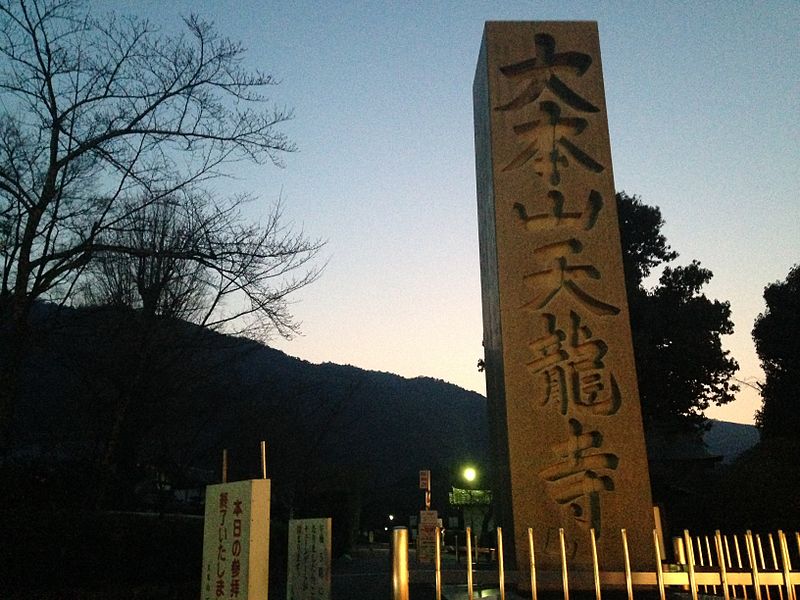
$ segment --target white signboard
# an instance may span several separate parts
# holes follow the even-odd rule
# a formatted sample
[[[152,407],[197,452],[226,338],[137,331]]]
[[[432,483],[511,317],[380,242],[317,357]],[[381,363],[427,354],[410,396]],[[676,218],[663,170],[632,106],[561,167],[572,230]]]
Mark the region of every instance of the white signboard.
[[[287,600],[331,600],[331,556],[332,522],[331,518],[319,518],[317,519],[301,519],[289,521],[287,580]]]
[[[419,470],[419,488],[425,490],[430,490],[430,470]]]
[[[439,524],[438,516],[438,512],[434,510],[424,511],[420,511],[419,524],[419,531],[417,561],[423,563],[429,563],[434,560],[436,544],[437,543],[436,528]]]
[[[268,600],[270,480],[260,479],[207,486],[206,493],[201,600]]]

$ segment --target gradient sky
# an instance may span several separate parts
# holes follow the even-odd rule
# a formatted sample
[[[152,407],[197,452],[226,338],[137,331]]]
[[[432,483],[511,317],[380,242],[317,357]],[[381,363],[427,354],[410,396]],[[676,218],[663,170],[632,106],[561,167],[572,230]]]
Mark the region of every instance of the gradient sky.
[[[301,337],[273,344],[288,353],[313,362],[331,361],[410,376],[429,375],[484,393],[484,380],[476,368],[482,344],[471,89],[484,20],[597,20],[599,26],[616,187],[660,207],[667,223],[664,230],[682,265],[696,259],[715,274],[706,294],[730,302],[736,331],[723,342],[740,364],[739,378],[762,377],[750,334],[755,317],[763,310],[763,286],[784,277],[800,259],[800,125],[800,4],[796,0],[761,2],[605,2],[525,1],[354,2],[204,1],[180,2],[97,0],[92,7],[138,13],[172,30],[181,15],[193,11],[216,23],[221,33],[243,41],[249,50],[248,63],[280,78],[273,99],[295,109],[295,119],[284,128],[300,148],[286,159],[286,169],[243,167],[234,186],[258,194],[264,207],[282,196],[286,218],[312,236],[327,239],[328,266],[321,280],[297,294],[293,312],[303,323]],[[734,404],[707,412],[710,417],[749,423],[760,404],[757,393],[745,387]]]

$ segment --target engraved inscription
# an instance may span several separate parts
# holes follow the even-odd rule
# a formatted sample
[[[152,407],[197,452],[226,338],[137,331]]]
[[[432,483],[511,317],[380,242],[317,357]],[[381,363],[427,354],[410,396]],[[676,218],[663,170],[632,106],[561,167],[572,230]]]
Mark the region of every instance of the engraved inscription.
[[[580,261],[574,256],[583,253],[584,244],[579,238],[594,228],[603,205],[601,193],[589,187],[583,209],[568,205],[564,194],[558,189],[574,164],[591,173],[601,173],[606,168],[575,142],[591,124],[589,120],[570,111],[589,114],[600,112],[596,106],[576,92],[567,82],[583,76],[592,64],[591,57],[581,52],[557,52],[554,37],[538,33],[534,36],[535,57],[499,68],[504,77],[523,86],[509,102],[495,107],[495,111],[519,113],[520,119],[512,128],[521,148],[501,170],[506,172],[528,166],[548,184],[549,211],[538,206],[529,212],[526,203],[518,201],[511,206],[528,233],[555,232],[566,234],[559,240],[549,243],[540,242],[532,252],[535,269],[522,275],[525,286],[534,293],[520,307],[536,314],[544,321],[545,334],[527,345],[533,357],[525,366],[542,383],[543,393],[537,400],[539,406],[551,405],[568,420],[571,433],[569,440],[552,448],[559,461],[539,472],[558,504],[567,507],[581,525],[593,527],[600,536],[600,493],[615,489],[611,477],[603,472],[615,470],[619,461],[615,454],[599,451],[603,437],[597,429],[584,434],[580,423],[570,416],[613,416],[621,407],[621,394],[615,375],[608,370],[603,360],[609,349],[604,340],[596,338],[580,313],[586,312],[588,317],[615,317],[621,310],[592,293],[593,281],[601,280],[601,272],[589,261]],[[551,302],[570,309],[568,323],[559,324]]]
[[[524,283],[534,291],[534,297],[523,305],[523,309],[536,310],[544,308],[562,290],[573,297],[592,312],[598,315],[615,315],[621,312],[619,308],[594,297],[581,287],[580,282],[590,279],[595,280],[600,279],[600,272],[591,264],[569,264],[567,258],[568,254],[576,254],[582,251],[583,246],[579,240],[572,238],[536,248],[533,254],[539,264],[547,264],[548,266],[523,276]]]
[[[557,461],[539,472],[539,477],[548,482],[548,490],[555,501],[560,505],[568,508],[577,522],[587,528],[593,527],[599,537],[601,530],[600,493],[614,490],[614,483],[610,473],[617,468],[619,461],[615,454],[601,451],[603,439],[602,434],[595,430],[584,433],[582,424],[575,419],[569,419],[570,434],[566,441],[552,447]]]
[[[583,212],[574,211],[570,212],[564,209],[565,199],[562,193],[557,190],[549,190],[548,197],[553,201],[553,208],[551,212],[529,215],[524,205],[518,202],[513,205],[514,210],[518,213],[520,220],[525,224],[527,231],[535,231],[562,228],[571,228],[588,230],[593,228],[603,204],[602,196],[596,190],[592,190],[587,198]]]
[[[585,119],[576,117],[562,117],[561,107],[554,102],[544,101],[539,104],[540,111],[545,114],[540,118],[512,126],[513,130],[520,140],[526,143],[522,150],[504,167],[502,171],[509,171],[520,168],[533,158],[535,173],[556,187],[561,182],[561,169],[568,167],[570,163],[566,154],[585,168],[593,172],[600,172],[605,168],[571,141],[567,137],[580,135],[589,124]]]
[[[496,244],[482,253],[483,284],[490,295],[484,316],[491,356],[500,358],[501,371],[487,361],[499,416],[508,426],[508,448],[501,447],[501,458],[509,461],[508,508],[521,511],[521,520],[541,520],[538,537],[548,536],[546,547],[560,554],[559,528],[565,529],[568,554],[585,563],[588,556],[581,529],[593,528],[600,539],[602,526],[611,535],[621,512],[629,509],[643,523],[650,515],[640,430],[634,420],[638,418],[635,378],[629,354],[629,333],[626,314],[614,205],[606,204],[613,189],[596,29],[594,24],[530,23],[519,26],[495,23],[488,25],[475,89],[482,106],[476,116],[476,145],[483,160],[478,171],[482,243]],[[602,540],[604,560],[616,568],[618,560],[610,540]],[[540,495],[535,502],[528,502],[528,493]],[[640,491],[631,482],[644,482]]]
[[[537,56],[520,62],[500,67],[501,73],[510,80],[525,82],[525,87],[508,103],[494,109],[498,111],[510,111],[517,110],[537,100],[545,89],[549,89],[554,95],[573,108],[585,112],[599,112],[598,108],[568,87],[558,75],[573,75],[582,76],[593,62],[588,54],[576,52],[555,53],[555,39],[547,34],[535,34],[534,41]]]
[[[608,416],[616,413],[621,405],[621,394],[613,373],[607,373],[603,360],[608,348],[604,341],[593,338],[591,330],[581,323],[581,316],[571,311],[568,331],[558,328],[555,316],[550,314],[541,315],[546,331],[545,335],[528,344],[534,359],[526,364],[530,372],[542,378],[545,392],[539,403],[543,405],[554,404],[562,415],[566,415],[570,406],[582,413]]]
[[[555,52],[555,38],[546,34],[536,34],[534,38],[536,56],[516,63],[500,67],[500,72],[511,81],[521,81],[525,87],[508,102],[496,107],[496,111],[517,111],[542,99],[538,105],[539,118],[513,125],[513,131],[525,145],[502,170],[509,171],[519,168],[533,159],[534,171],[553,186],[558,186],[561,181],[561,170],[569,165],[568,155],[576,162],[590,171],[599,173],[605,168],[571,140],[570,136],[579,136],[588,125],[587,119],[571,116],[562,116],[562,107],[559,101],[574,110],[587,113],[597,113],[600,109],[581,96],[565,83],[562,77],[581,77],[591,65],[591,56],[577,52]],[[542,94],[547,89],[557,101],[544,100]]]

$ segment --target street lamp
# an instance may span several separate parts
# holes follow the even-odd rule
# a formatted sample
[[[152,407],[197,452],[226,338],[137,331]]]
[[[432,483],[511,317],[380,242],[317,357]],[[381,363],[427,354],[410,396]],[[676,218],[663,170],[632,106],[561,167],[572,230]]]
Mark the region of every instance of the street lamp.
[[[474,467],[466,467],[463,471],[463,478],[468,482],[474,482],[477,476],[477,473]]]

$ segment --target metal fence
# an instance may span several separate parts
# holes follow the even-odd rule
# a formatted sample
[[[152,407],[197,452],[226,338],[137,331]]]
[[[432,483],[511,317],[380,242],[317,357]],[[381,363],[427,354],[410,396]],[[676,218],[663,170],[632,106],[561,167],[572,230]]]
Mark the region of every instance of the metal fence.
[[[481,573],[484,587],[491,586],[498,590],[499,599],[506,600],[506,583],[513,583],[519,588],[530,589],[531,600],[536,600],[543,582],[560,582],[564,600],[569,600],[570,588],[595,591],[596,600],[602,600],[602,590],[627,590],[628,600],[634,600],[634,589],[658,591],[661,600],[665,600],[668,588],[676,588],[691,593],[692,600],[698,600],[699,594],[720,596],[727,600],[798,600],[794,586],[800,585],[800,572],[792,570],[791,557],[787,536],[781,531],[762,536],[748,531],[741,535],[724,535],[717,531],[711,536],[693,536],[686,530],[681,538],[673,538],[674,563],[668,563],[657,530],[653,531],[653,571],[631,571],[626,529],[621,529],[620,536],[624,558],[624,571],[600,571],[594,530],[590,530],[592,557],[592,571],[569,569],[563,529],[559,531],[561,566],[558,572],[537,570],[532,529],[528,529],[529,567],[528,571],[507,571],[504,566],[502,529],[498,527],[496,553],[497,571],[474,573],[472,538],[470,529],[466,533],[466,572],[458,571],[462,585],[466,584],[468,599],[474,599],[475,575]],[[393,531],[393,600],[409,600],[409,581],[433,584],[435,600],[441,600],[443,575],[441,559],[441,534],[437,527],[434,570],[409,572],[407,528],[399,527]],[[795,533],[794,538],[800,556],[800,533]],[[487,574],[494,581],[486,581]]]

